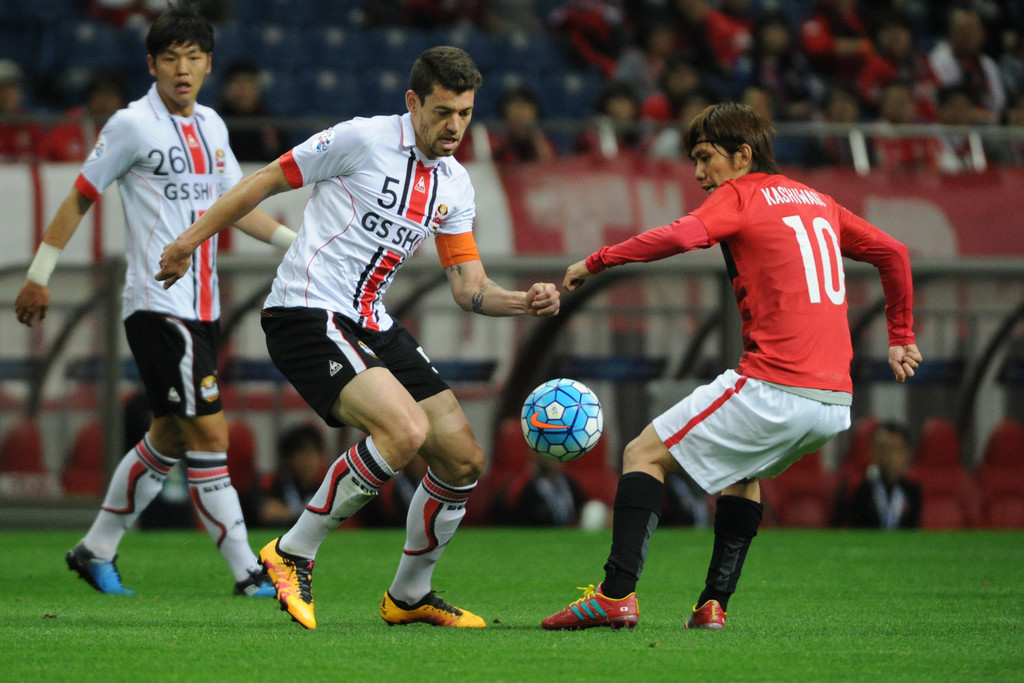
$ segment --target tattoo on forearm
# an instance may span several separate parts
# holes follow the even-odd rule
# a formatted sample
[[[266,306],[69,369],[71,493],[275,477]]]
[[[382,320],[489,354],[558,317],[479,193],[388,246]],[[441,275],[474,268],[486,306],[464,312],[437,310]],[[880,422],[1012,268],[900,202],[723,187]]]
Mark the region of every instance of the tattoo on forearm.
[[[460,275],[462,274],[462,268],[461,264],[455,264],[455,265],[448,267],[446,270],[455,274]]]
[[[477,292],[472,296],[472,311],[478,314],[483,314],[483,301],[485,292],[490,289],[497,286],[495,282],[490,282],[485,285]]]

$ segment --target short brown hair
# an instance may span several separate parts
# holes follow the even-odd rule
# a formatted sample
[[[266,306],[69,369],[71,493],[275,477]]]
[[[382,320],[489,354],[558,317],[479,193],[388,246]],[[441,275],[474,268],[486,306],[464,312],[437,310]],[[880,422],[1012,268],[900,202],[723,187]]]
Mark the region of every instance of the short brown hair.
[[[779,169],[775,160],[772,139],[776,132],[770,121],[754,112],[749,106],[734,102],[726,102],[708,106],[690,122],[683,136],[683,150],[688,157],[699,142],[707,142],[723,153],[731,157],[744,142],[752,148],[752,172],[779,173]]]

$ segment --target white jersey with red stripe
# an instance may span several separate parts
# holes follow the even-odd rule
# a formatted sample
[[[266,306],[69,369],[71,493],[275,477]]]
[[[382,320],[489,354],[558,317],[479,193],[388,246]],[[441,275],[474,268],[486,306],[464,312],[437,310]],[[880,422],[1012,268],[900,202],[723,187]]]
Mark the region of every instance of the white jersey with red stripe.
[[[227,127],[213,109],[196,103],[193,117],[171,115],[157,92],[155,83],[146,95],[113,115],[106,123],[75,184],[80,192],[95,201],[109,184],[117,180],[126,218],[126,278],[123,302],[123,318],[137,311],[159,312],[190,320],[213,321],[220,317],[219,287],[216,269],[217,236],[205,241],[195,252],[189,274],[169,290],[154,278],[164,246],[171,242],[243,176],[229,145]]]
[[[471,232],[475,216],[475,193],[466,169],[453,158],[427,159],[417,147],[410,114],[351,119],[315,135],[283,155],[279,161],[293,189],[315,183],[314,190],[305,208],[302,227],[279,267],[266,306],[319,308],[342,314],[367,329],[384,331],[394,324],[383,303],[383,297],[398,270],[429,235]]]

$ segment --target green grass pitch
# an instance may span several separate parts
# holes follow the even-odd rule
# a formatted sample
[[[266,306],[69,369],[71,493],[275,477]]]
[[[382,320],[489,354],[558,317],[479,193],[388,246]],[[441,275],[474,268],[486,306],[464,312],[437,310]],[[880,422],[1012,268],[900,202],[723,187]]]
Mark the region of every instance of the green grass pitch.
[[[306,632],[279,610],[275,600],[233,597],[231,577],[208,537],[203,532],[129,532],[121,546],[119,564],[126,585],[139,593],[134,596],[99,595],[65,568],[63,555],[82,535],[68,532],[6,531],[0,534],[7,582],[0,598],[0,649],[6,681],[232,681],[236,680],[361,681],[682,681],[702,679],[736,681],[968,681],[1024,681],[1024,532],[906,533],[763,530],[753,544],[724,632],[686,631],[681,627],[702,584],[712,539],[710,531],[663,528],[654,536],[639,592],[641,620],[636,631],[545,632],[539,620],[580,596],[575,587],[600,581],[611,533],[570,530],[508,530],[467,528],[457,533],[435,574],[434,586],[451,602],[476,612],[488,620],[488,629],[458,630],[416,625],[389,628],[377,615],[379,600],[391,581],[404,537],[400,531],[343,530],[331,535],[321,548],[313,580],[319,629]],[[259,529],[249,534],[256,548],[275,534]]]

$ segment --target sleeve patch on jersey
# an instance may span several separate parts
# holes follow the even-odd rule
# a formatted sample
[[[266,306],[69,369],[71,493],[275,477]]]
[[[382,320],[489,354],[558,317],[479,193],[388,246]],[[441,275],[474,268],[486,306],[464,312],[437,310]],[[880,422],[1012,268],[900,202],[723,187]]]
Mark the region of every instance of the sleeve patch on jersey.
[[[440,234],[436,239],[437,252],[441,263],[444,268],[448,268],[454,265],[474,260],[479,260],[479,254],[472,232],[454,234]]]
[[[87,160],[92,160],[97,159],[102,156],[106,149],[107,145],[105,135],[100,134],[91,153],[90,154]]]

